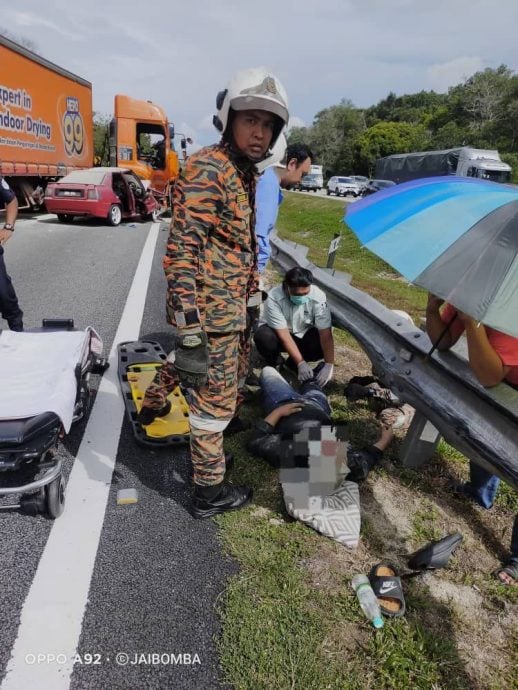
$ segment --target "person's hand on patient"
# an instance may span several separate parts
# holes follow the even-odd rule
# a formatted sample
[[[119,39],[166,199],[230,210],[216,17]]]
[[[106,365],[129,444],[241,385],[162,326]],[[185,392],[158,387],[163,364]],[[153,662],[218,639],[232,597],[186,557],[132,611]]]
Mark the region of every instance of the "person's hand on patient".
[[[291,402],[280,406],[272,411],[265,419],[264,421],[268,423],[272,426],[275,426],[279,422],[281,418],[289,416],[293,414],[302,410],[303,406],[302,402]]]
[[[313,371],[311,367],[307,362],[303,360],[297,365],[298,369],[298,378],[299,382],[304,382],[313,379],[314,375]]]

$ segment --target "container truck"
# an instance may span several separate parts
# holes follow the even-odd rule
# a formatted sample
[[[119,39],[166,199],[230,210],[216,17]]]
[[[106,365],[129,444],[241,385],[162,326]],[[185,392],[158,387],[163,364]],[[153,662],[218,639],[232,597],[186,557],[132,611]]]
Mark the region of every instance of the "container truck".
[[[505,183],[510,182],[512,170],[509,165],[501,161],[498,151],[477,149],[469,147],[460,147],[447,150],[396,154],[378,159],[375,166],[376,178],[394,181],[398,183],[419,178],[436,176],[451,175],[474,177]]]
[[[321,165],[311,165],[310,170],[308,174],[315,176],[316,180],[318,184],[318,188],[319,190],[323,188],[323,166]]]
[[[21,206],[37,207],[42,200],[47,183],[58,179],[74,170],[92,167],[94,163],[92,87],[90,82],[49,61],[0,35],[0,63],[4,66],[0,79],[0,173],[15,191]],[[133,170],[154,190],[165,199],[169,198],[171,184],[178,175],[179,163],[173,144],[174,130],[162,108],[148,101],[138,101],[127,96],[117,95],[115,99],[114,117],[110,127],[110,165]]]

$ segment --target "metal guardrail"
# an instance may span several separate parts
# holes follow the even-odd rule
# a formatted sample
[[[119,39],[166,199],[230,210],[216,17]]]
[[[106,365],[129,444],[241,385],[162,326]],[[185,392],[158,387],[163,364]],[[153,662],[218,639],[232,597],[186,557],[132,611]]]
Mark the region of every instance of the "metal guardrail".
[[[351,286],[349,276],[343,272],[316,267],[307,258],[308,247],[283,240],[274,234],[270,239],[272,247],[272,259],[284,272],[297,265],[310,269],[313,273],[315,284],[325,291],[335,326],[349,331],[359,342],[371,360],[374,373],[404,401],[411,405],[432,423],[448,443],[465,455],[518,489],[518,391],[504,384],[488,390],[478,384],[467,363],[452,352],[434,354],[428,359],[431,342],[425,333],[365,293]]]

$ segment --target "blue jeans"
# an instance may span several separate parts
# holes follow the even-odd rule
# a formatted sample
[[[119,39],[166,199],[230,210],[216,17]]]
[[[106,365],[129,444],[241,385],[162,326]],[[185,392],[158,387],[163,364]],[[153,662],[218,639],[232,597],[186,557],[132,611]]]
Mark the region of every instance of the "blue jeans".
[[[470,480],[466,486],[467,490],[480,505],[487,509],[492,508],[500,482],[499,478],[476,464],[470,461]],[[518,515],[516,515],[514,521],[511,539],[510,555],[509,562],[518,564]]]
[[[282,404],[290,402],[304,401],[312,403],[321,409],[326,415],[330,416],[331,410],[327,397],[315,380],[304,382],[301,386],[299,393],[289,384],[275,368],[268,366],[263,368],[260,378],[260,383],[263,396],[263,403],[265,414],[267,415]]]
[[[491,508],[494,502],[500,482],[500,479],[470,460],[470,479],[466,486],[467,492],[481,505],[487,509]]]

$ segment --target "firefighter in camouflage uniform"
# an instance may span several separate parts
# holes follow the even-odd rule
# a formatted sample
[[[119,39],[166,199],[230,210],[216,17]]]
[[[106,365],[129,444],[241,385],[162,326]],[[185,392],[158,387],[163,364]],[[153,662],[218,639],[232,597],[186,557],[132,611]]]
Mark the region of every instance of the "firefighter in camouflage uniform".
[[[194,473],[193,517],[201,518],[241,507],[251,498],[252,490],[245,486],[235,486],[225,481],[225,457],[223,447],[223,432],[235,414],[239,378],[242,374],[250,340],[247,330],[247,303],[253,304],[258,292],[257,251],[254,227],[255,188],[257,172],[255,165],[271,155],[271,149],[288,121],[288,107],[286,93],[277,78],[263,69],[250,69],[237,74],[216,100],[217,112],[213,122],[223,136],[219,144],[207,147],[190,157],[175,186],[173,201],[173,213],[164,264],[167,281],[167,318],[175,329],[175,348],[146,392],[139,418],[144,425],[171,408],[165,398],[179,383],[189,390],[190,447]]]

